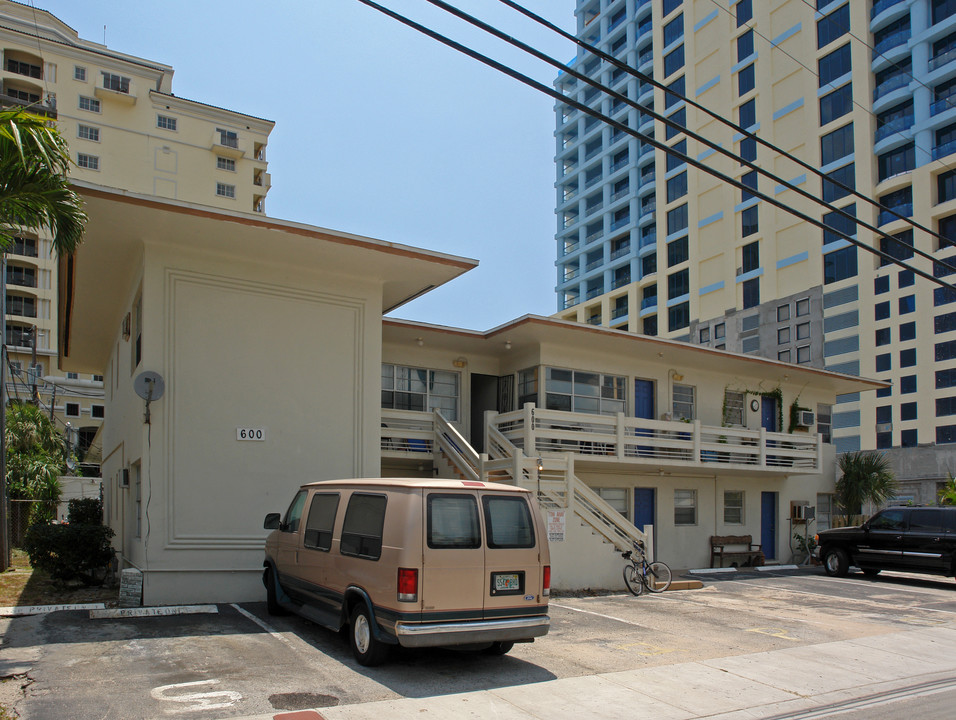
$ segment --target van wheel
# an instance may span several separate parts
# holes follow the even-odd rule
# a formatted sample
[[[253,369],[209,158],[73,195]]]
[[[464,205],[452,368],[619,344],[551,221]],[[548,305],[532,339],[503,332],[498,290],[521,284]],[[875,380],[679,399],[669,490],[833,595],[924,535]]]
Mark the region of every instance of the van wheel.
[[[363,603],[359,603],[352,612],[350,620],[350,642],[355,659],[363,666],[374,666],[379,665],[386,659],[389,649],[387,645],[375,639],[372,628],[372,623],[367,606]]]
[[[276,588],[277,581],[274,576],[274,570],[268,566],[264,572],[263,580],[267,591],[267,613],[274,616],[283,616],[288,614],[288,611],[280,605],[277,599]]]
[[[504,642],[501,641],[497,642],[493,642],[489,647],[485,648],[483,652],[488,655],[501,656],[505,655],[513,648],[514,644],[513,642]]]
[[[823,554],[823,562],[826,573],[831,576],[837,576],[842,577],[847,575],[849,566],[849,560],[845,551],[840,548],[827,548]]]

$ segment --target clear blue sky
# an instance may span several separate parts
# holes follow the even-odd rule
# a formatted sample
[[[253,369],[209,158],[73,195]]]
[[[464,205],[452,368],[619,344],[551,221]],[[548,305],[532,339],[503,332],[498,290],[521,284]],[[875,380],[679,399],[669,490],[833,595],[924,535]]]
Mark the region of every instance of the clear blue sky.
[[[554,121],[553,100],[352,0],[193,1],[31,0],[36,7],[50,11],[91,41],[104,41],[112,49],[172,65],[174,94],[276,121],[267,152],[273,185],[267,200],[267,215],[479,259],[479,268],[393,313],[398,317],[484,330],[526,313],[550,314],[555,311]],[[384,5],[509,64],[550,86],[557,71],[491,38],[421,0],[379,0]],[[574,46],[493,0],[451,0],[454,5],[565,61],[575,56]],[[523,5],[572,32],[574,0],[526,0]]]

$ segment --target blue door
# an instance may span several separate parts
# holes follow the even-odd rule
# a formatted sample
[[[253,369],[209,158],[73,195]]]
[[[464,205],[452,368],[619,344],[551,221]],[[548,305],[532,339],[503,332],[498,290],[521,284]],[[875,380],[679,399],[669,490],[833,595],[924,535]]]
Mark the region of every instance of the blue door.
[[[767,559],[776,559],[776,552],[777,512],[777,492],[761,492],[761,549]]]
[[[765,429],[769,432],[775,432],[779,431],[777,424],[777,398],[770,396],[762,396],[761,401],[761,427]]]
[[[655,488],[634,488],[634,523],[637,528],[643,531],[646,525],[655,525]]]
[[[653,380],[635,379],[635,400],[634,404],[635,410],[634,414],[636,418],[655,419],[655,388]],[[653,448],[649,446],[637,446],[638,456],[649,456],[653,454]],[[654,431],[637,429],[636,436],[652,436]]]

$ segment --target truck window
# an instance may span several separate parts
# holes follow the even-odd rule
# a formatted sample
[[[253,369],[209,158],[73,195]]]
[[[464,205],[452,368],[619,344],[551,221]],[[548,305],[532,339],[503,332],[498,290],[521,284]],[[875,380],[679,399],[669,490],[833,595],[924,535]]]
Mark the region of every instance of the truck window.
[[[339,493],[317,493],[313,497],[310,507],[305,529],[304,542],[305,547],[327,551],[331,548],[332,534],[339,498]]]
[[[453,548],[460,549],[481,547],[481,539],[477,503],[475,497],[466,495],[429,494],[427,501],[427,544],[429,548]]]
[[[307,494],[307,490],[300,490],[295,496],[286,513],[284,521],[284,531],[292,533],[297,532],[298,530]]]
[[[914,509],[910,511],[909,526],[910,531],[930,533],[942,533],[946,531],[943,525],[943,510],[932,508],[926,508],[924,509]]]
[[[902,510],[887,510],[877,514],[871,520],[869,526],[871,530],[905,530],[905,522],[904,515]]]
[[[340,554],[361,557],[376,560],[381,557],[382,537],[386,504],[386,497],[382,495],[373,495],[353,492],[349,500],[344,519],[340,544]]]
[[[488,548],[530,548],[535,546],[535,538],[532,520],[528,504],[524,497],[489,496],[485,495],[483,500]]]

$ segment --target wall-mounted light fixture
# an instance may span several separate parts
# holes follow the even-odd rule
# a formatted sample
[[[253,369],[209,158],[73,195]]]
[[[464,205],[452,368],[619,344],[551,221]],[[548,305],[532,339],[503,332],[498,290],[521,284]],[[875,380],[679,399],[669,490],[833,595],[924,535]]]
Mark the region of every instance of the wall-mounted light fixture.
[[[420,347],[424,346],[424,341],[422,337],[417,337],[416,340],[417,345]]]
[[[505,348],[506,350],[510,350],[512,348],[512,344],[510,340],[506,340],[505,343]]]
[[[467,366],[467,360],[464,356],[460,356],[453,361],[454,367],[459,368],[463,368]]]

